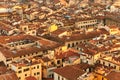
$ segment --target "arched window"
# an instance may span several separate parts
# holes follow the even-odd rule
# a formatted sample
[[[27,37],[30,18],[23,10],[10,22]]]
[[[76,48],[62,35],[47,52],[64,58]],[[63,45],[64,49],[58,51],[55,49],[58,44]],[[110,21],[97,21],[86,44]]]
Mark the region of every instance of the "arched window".
[[[70,46],[70,44],[68,44],[68,49]]]
[[[73,42],[72,45],[73,48],[75,46]]]

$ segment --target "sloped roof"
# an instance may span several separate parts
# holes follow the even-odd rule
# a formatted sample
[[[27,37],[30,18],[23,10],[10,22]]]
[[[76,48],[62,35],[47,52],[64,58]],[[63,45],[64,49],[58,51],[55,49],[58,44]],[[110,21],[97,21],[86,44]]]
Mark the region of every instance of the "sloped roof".
[[[24,79],[26,80],[38,80],[36,78],[32,76],[29,76]]]

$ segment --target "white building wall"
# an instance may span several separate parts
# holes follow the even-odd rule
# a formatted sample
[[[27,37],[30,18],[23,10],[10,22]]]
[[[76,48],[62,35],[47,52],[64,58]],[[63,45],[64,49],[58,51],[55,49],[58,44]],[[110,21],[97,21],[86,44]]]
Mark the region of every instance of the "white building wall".
[[[76,22],[75,25],[78,27],[84,26],[97,24],[97,19],[93,20],[89,20]]]
[[[54,80],[55,80],[69,80],[65,78],[54,72]],[[71,74],[71,76],[72,76],[72,75]],[[58,78],[59,76],[59,79]]]
[[[3,61],[6,65],[6,59],[4,55],[0,52],[0,61]]]

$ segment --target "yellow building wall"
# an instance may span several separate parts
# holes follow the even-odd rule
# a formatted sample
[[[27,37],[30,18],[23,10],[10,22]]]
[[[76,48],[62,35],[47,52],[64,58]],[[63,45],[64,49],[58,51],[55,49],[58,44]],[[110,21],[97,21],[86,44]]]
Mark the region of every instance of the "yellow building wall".
[[[25,31],[29,31],[28,25],[23,25],[25,26],[21,26],[22,31],[27,32]]]
[[[102,76],[97,74],[94,76],[96,76],[96,80],[102,80]]]
[[[42,68],[41,70],[41,64],[34,64],[36,65],[22,67],[20,69],[17,67],[16,66],[16,71],[15,71],[19,79],[20,76],[20,80],[25,80],[25,78],[31,75],[32,76],[36,77],[37,80],[41,80],[42,78],[42,70],[41,72]],[[27,71],[23,71],[26,69],[30,69]],[[21,71],[21,73],[18,73],[18,71]],[[40,66],[39,67],[39,68],[36,67]],[[39,73],[39,74],[36,73],[40,72]],[[37,75],[34,75],[35,74]]]
[[[42,69],[42,76],[43,78],[47,78],[47,69],[45,68],[46,69]]]
[[[110,34],[116,34],[120,31],[118,29],[110,29]]]
[[[48,28],[49,33],[50,32],[52,32],[58,29],[58,26],[54,24],[52,25]]]
[[[62,51],[66,51],[67,50],[67,46],[62,46]]]
[[[17,69],[16,72],[18,77],[20,77],[20,80],[24,80],[26,78],[24,77],[30,76],[30,71],[28,71],[24,72],[24,69],[29,68],[30,70],[30,66],[26,66],[28,67],[21,67],[21,69]],[[18,71],[23,71],[20,73],[18,73]],[[27,76],[24,75],[27,74]]]
[[[95,55],[94,56],[94,64],[100,57],[100,53],[99,53]]]

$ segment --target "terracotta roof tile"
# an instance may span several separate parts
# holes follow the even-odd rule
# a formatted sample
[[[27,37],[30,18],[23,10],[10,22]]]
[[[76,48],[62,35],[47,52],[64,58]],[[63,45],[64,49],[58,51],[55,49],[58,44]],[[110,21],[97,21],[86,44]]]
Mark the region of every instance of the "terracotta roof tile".
[[[120,72],[111,71],[110,73],[105,76],[108,80],[120,80]]]
[[[25,39],[34,41],[39,40],[39,38],[34,36],[29,35],[25,35],[21,34],[23,35],[11,36],[0,36],[0,38],[2,38],[0,41],[0,43],[4,44],[8,43],[22,40],[27,40]]]
[[[56,59],[63,59],[75,56],[79,57],[80,55],[77,53],[73,51],[69,50],[68,51],[61,53],[56,53],[55,55]]]
[[[0,75],[0,79],[3,80],[18,80],[18,78],[16,74],[14,73],[16,72],[10,71],[6,71],[6,73]]]
[[[77,78],[85,73],[84,69],[87,68],[88,68],[89,65],[87,64],[79,64],[77,65],[73,65],[67,66],[60,68],[58,68],[54,70],[52,70],[56,73],[69,80],[77,80]],[[86,66],[86,67],[83,66],[87,65]]]
[[[41,57],[42,61],[47,62],[51,60],[47,57],[43,57],[42,59]]]
[[[29,76],[24,79],[26,80],[38,80],[36,78],[32,76]]]

